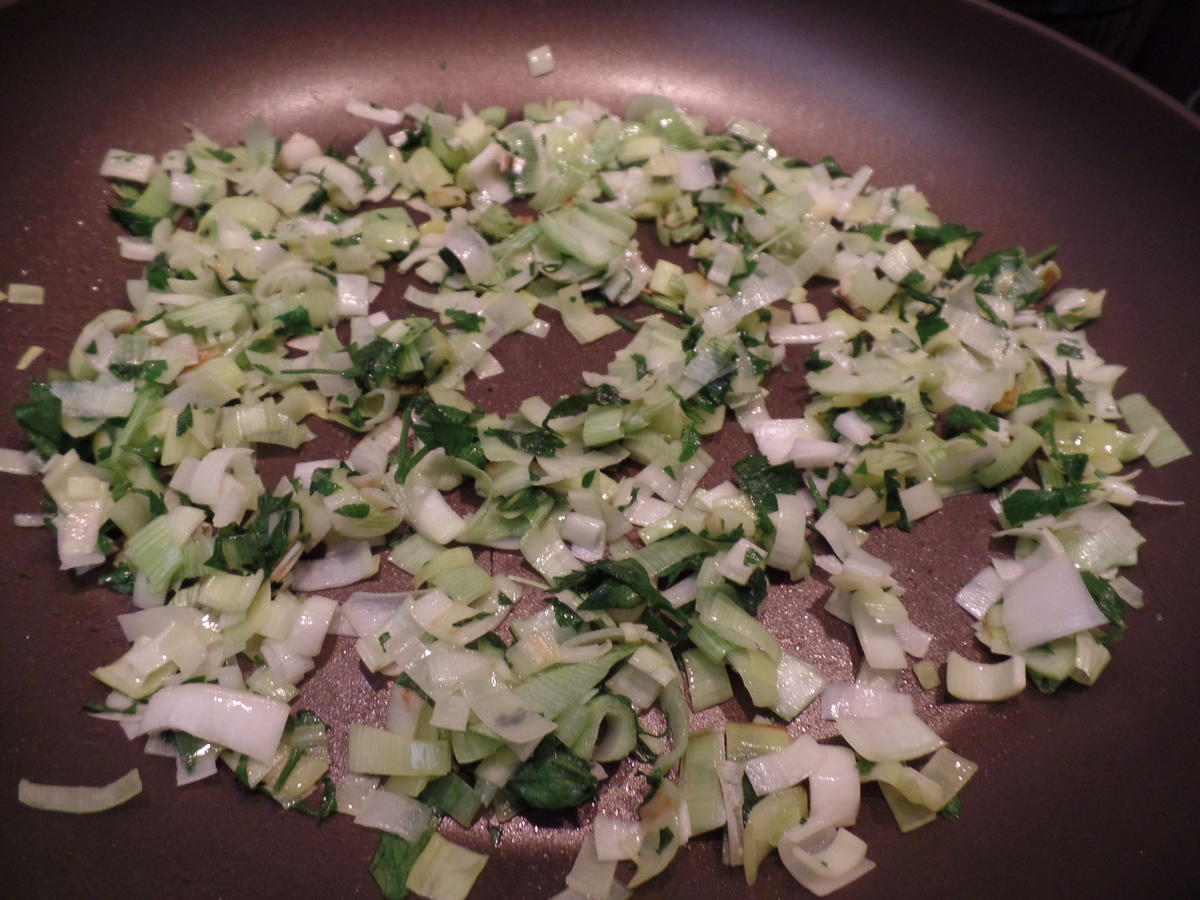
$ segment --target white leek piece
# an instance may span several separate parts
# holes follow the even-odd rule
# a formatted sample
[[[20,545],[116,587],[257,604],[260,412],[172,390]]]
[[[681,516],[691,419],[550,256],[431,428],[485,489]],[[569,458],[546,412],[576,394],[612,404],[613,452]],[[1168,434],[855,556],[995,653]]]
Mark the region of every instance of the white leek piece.
[[[487,856],[452,843],[434,832],[409,873],[406,888],[431,900],[465,900],[475,882],[488,860]]]
[[[41,784],[22,779],[18,783],[18,800],[24,805],[49,811],[85,814],[101,812],[121,805],[141,793],[142,785],[137,768],[133,769],[113,782],[100,787]]]
[[[433,818],[433,810],[425,804],[406,796],[377,788],[368,794],[356,813],[355,824],[390,832],[410,841],[416,841],[428,828]]]
[[[971,662],[956,652],[951,652],[947,658],[946,685],[949,693],[960,700],[975,701],[997,701],[1011,698],[1025,689],[1025,659],[1016,655],[1004,661],[991,664]]]
[[[866,843],[844,829],[840,828],[805,845],[780,845],[780,856],[789,871],[799,883],[816,896],[825,896],[856,880],[875,868],[875,864],[865,857]]]
[[[837,718],[838,731],[860,756],[875,762],[902,761],[926,755],[944,744],[943,740],[939,737],[914,713],[893,713],[871,718]]]
[[[142,733],[153,733],[169,729],[182,731],[258,760],[271,759],[279,742],[290,711],[287,705],[246,691],[229,689],[209,684],[192,683],[164,687],[151,697],[144,712],[140,729]]]
[[[776,753],[758,757],[746,763],[745,772],[756,792],[761,796],[798,784],[809,776],[824,758],[825,750],[807,735],[801,735],[787,748]]]
[[[1003,621],[1012,649],[1018,653],[1080,631],[1106,624],[1107,619],[1093,600],[1071,559],[1066,556],[1055,556],[1005,587],[1003,594]]]
[[[548,74],[553,71],[555,64],[554,56],[549,45],[542,45],[526,52],[528,68],[531,76],[538,77]]]

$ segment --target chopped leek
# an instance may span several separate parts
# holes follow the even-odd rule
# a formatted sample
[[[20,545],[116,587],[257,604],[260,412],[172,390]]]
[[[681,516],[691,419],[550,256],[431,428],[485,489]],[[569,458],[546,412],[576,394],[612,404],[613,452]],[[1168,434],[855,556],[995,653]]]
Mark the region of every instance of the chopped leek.
[[[142,786],[138,770],[134,769],[112,783],[99,787],[54,785],[35,783],[22,778],[18,785],[18,800],[27,806],[50,811],[83,814],[102,812],[127,802],[141,792]]]
[[[1135,562],[1143,539],[1121,510],[1143,498],[1120,467],[1143,456],[1156,467],[1191,452],[1142,395],[1113,399],[1120,368],[1103,362],[1083,330],[1101,312],[1105,293],[1069,288],[1042,299],[1058,268],[1015,247],[968,262],[978,232],[941,222],[915,187],[873,187],[872,172],[780,157],[763,126],[735,118],[718,134],[662,96],[636,95],[619,117],[590,101],[532,103],[510,124],[502,108],[452,113],[350,100],[346,112],[397,131],[371,131],[342,156],[302,133],[277,142],[259,119],[228,149],[201,134],[162,157],[110,149],[100,169],[117,191],[122,257],[143,267],[127,288],[132,310],[106,310],[81,330],[67,365],[13,411],[34,450],[0,453],[0,470],[43,476],[62,569],[106,567],[101,582],[128,593],[141,612],[121,618],[130,649],[96,671],[129,734],[149,733],[179,759],[184,780],[211,773],[219,753],[243,783],[320,817],[337,807],[385,833],[371,871],[388,896],[465,897],[487,859],[437,835],[438,814],[468,826],[482,807],[567,810],[596,799],[609,765],[637,756],[657,786],[633,823],[599,819],[566,880],[569,895],[617,896],[616,860],[633,860],[633,888],[658,874],[692,835],[725,827],[727,857],[753,882],[772,845],[800,883],[822,896],[873,868],[853,833],[862,781],[877,781],[902,830],[923,826],[952,804],[977,767],[947,750],[895,684],[909,664],[926,691],[939,685],[930,634],[910,621],[900,576],[862,547],[871,525],[911,530],[958,492],[996,490],[1000,533],[1017,537],[1015,560],[997,559],[957,593],[982,642],[1005,661],[978,665],[950,646],[944,680],[952,698],[999,701],[1025,688],[1095,683],[1140,593],[1116,571]],[[288,710],[333,633],[351,637],[363,667],[393,681],[384,729],[359,721],[349,727],[349,774],[333,794],[325,724]],[[577,344],[625,336],[603,371],[583,373],[583,387],[549,384],[504,416],[468,400],[468,381],[502,373],[497,344],[516,331],[544,338],[555,315]],[[759,611],[790,601],[769,595],[767,568],[797,582],[819,569],[832,588],[823,610],[851,625],[866,663],[857,681],[832,684],[801,648],[784,648]],[[732,668],[755,706],[791,724],[815,698],[852,750],[756,721],[700,729],[691,714],[733,700]],[[299,461],[291,477],[264,484],[259,447],[306,448],[311,415],[361,436],[346,458]],[[808,406],[793,418],[772,418],[763,378],[784,365],[789,344],[801,345]],[[94,794],[21,784],[22,801],[97,811],[136,793],[137,772]],[[734,419],[758,447],[716,485],[706,441]],[[393,566],[413,575],[413,592],[353,595],[343,603],[311,593],[355,584]],[[404,298],[428,314],[395,318],[376,301],[391,266],[415,279]],[[638,222],[651,223],[662,244],[688,244],[690,265],[666,261],[639,245]],[[518,553],[543,582],[504,574],[491,551]],[[822,309],[805,285],[827,277],[848,309]],[[662,736],[643,732],[637,713],[657,706],[667,723]],[[546,45],[526,54],[534,77],[555,68]],[[42,287],[9,285],[10,303],[41,303]],[[548,603],[524,595],[524,586],[549,590]],[[920,772],[902,762],[933,753]]]

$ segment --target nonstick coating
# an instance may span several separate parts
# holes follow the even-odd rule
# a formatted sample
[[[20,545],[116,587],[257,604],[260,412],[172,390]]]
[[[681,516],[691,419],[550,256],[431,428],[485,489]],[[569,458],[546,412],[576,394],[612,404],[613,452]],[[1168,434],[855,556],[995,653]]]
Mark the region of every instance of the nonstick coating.
[[[1131,367],[1120,388],[1147,392],[1193,447],[1198,447],[1196,238],[1200,233],[1200,131],[1195,116],[1105,62],[992,7],[963,2],[811,2],[401,3],[336,2],[72,3],[28,1],[0,11],[0,284],[30,281],[47,287],[44,308],[0,304],[1,446],[26,446],[8,412],[24,395],[25,376],[11,368],[28,344],[48,348],[30,372],[63,366],[74,335],[99,310],[124,304],[124,281],[140,271],[118,259],[98,163],[108,146],[158,153],[184,142],[186,122],[229,144],[256,113],[280,136],[297,129],[344,147],[370,126],[342,111],[352,96],[398,106],[417,100],[458,108],[588,96],[619,111],[631,93],[660,92],[719,127],[733,113],[764,123],[783,152],[812,160],[831,152],[849,168],[873,165],[876,184],[917,183],[943,217],[984,229],[981,249],[1057,244],[1067,284],[1109,290],[1104,321],[1089,333],[1104,357]],[[840,897],[1182,896],[1196,830],[1196,480],[1189,460],[1141,477],[1141,491],[1189,503],[1188,507],[1138,507],[1132,521],[1149,539],[1133,577],[1148,596],[1098,686],[983,705],[918,703],[955,750],[982,763],[958,818],[901,837],[876,789],[867,787],[858,828],[879,868]],[[104,692],[87,673],[125,650],[114,617],[128,601],[58,571],[50,534],[11,526],[12,514],[39,509],[36,481],[0,475],[3,707],[0,758],[1,859],[11,897],[377,897],[367,867],[378,838],[342,816],[320,825],[241,791],[227,774],[176,790],[173,767],[79,708]],[[935,631],[934,659],[971,644],[969,627],[952,594],[988,557],[993,522],[982,498],[967,498],[907,534],[876,534],[870,548],[894,562],[915,622]],[[582,833],[571,824],[517,819],[494,848],[482,825],[455,838],[492,855],[474,897],[543,897],[559,890]],[[510,408],[534,386],[545,395],[573,390],[580,368],[600,366],[612,343],[580,351],[556,328],[558,339],[503,348],[508,374],[471,394],[494,408]],[[785,644],[835,677],[850,677],[857,659],[845,629],[819,609],[824,590],[808,585],[775,589],[763,615]],[[719,840],[700,838],[639,894],[650,897],[774,897],[803,894],[775,859],[752,891],[720,862]],[[77,819],[21,808],[15,801],[17,779],[67,783],[104,783],[139,765],[146,791],[125,808]],[[383,694],[363,676],[345,639],[330,643],[302,700],[339,724],[380,715]],[[623,769],[599,806],[606,812],[635,805],[641,782]],[[526,71],[525,50],[550,43],[558,68],[536,81]],[[772,384],[781,403],[798,402],[795,376]],[[324,430],[321,449],[345,450],[349,438]],[[725,463],[748,447],[732,435],[720,447]],[[380,303],[397,310],[399,293],[390,287]],[[829,736],[810,710],[802,720]],[[721,714],[745,717],[735,702]]]

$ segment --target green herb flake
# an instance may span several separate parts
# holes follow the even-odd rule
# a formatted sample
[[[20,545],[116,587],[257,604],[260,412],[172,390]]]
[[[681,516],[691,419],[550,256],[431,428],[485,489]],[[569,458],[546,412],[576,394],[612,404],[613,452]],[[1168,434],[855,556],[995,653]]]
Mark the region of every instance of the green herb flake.
[[[1061,487],[1046,489],[1034,489],[1024,488],[1013,492],[1002,499],[1001,504],[1005,520],[1011,528],[1044,515],[1056,516],[1070,508],[1081,506],[1087,502],[1094,485],[1078,483],[1071,483]]]
[[[940,246],[960,240],[968,240],[968,248],[974,244],[981,235],[982,231],[970,230],[961,224],[945,223],[938,226],[915,225],[914,236],[915,240],[936,246]]]
[[[166,292],[170,289],[168,280],[174,273],[168,262],[167,254],[159,252],[146,267],[145,276],[149,289],[160,292]]]
[[[631,358],[635,365],[635,370],[636,380],[640,380],[647,376],[650,372],[649,366],[645,356],[639,353],[633,353]]]
[[[644,604],[669,608],[669,604],[657,589],[645,568],[634,559],[617,560],[601,559],[585,565],[583,569],[555,579],[552,587],[553,591],[572,590],[584,598],[579,607],[582,610],[611,609],[628,609]]]
[[[88,712],[97,713],[104,713],[130,715],[136,712],[139,705],[138,701],[133,701],[128,707],[122,708],[111,707],[99,701],[89,701],[84,704],[83,709]]]
[[[818,372],[823,370],[832,366],[832,362],[823,358],[818,351],[814,347],[805,359],[804,366],[805,370],[811,372]]]
[[[121,562],[111,571],[101,575],[97,580],[98,585],[123,594],[132,595],[137,574],[126,562]]]
[[[395,683],[399,686],[416,693],[421,699],[431,707],[435,705],[433,700],[412,678],[408,673],[403,673],[395,678]]]
[[[580,394],[563,396],[552,406],[543,422],[543,426],[553,419],[576,415],[585,412],[589,406],[616,406],[625,405],[628,401],[624,399],[613,385],[607,384],[601,384],[589,391]]]
[[[268,493],[262,496],[255,514],[246,525],[231,524],[218,530],[214,542],[213,552],[206,564],[222,571],[246,574],[261,569],[270,572],[291,546],[289,538],[293,515],[299,514],[291,492],[280,496]]]
[[[58,453],[67,451],[71,445],[71,438],[62,430],[62,403],[45,382],[31,381],[29,385],[29,401],[14,408],[13,415],[34,447],[43,457],[48,458]]]
[[[832,155],[826,155],[820,160],[818,164],[824,166],[831,178],[840,178],[849,177],[849,174]]]
[[[322,779],[321,801],[315,808],[306,802],[296,804],[291,808],[314,819],[318,822],[322,822],[337,812],[337,804],[336,785],[330,777],[326,776]]]
[[[315,492],[324,496],[329,496],[343,489],[332,477],[334,469],[330,467],[321,467],[313,471],[310,481],[310,492]]]
[[[309,335],[317,333],[317,329],[313,326],[307,309],[302,306],[298,306],[293,309],[275,317],[275,321],[281,323],[272,331],[275,337],[287,339]]]
[[[492,428],[485,431],[485,435],[495,437],[507,446],[535,456],[545,457],[554,455],[556,451],[565,447],[565,441],[554,432],[546,428],[539,428],[526,432],[518,432],[513,430]]]
[[[1108,580],[1092,572],[1082,571],[1081,575],[1090,595],[1100,610],[1116,629],[1097,638],[1100,643],[1107,644],[1117,640],[1123,633],[1126,627],[1124,619],[1124,602]]]
[[[702,444],[701,438],[697,430],[693,424],[689,424],[683,429],[682,440],[682,449],[679,459],[680,463],[689,461],[699,450]]]
[[[787,462],[772,466],[763,454],[754,453],[746,456],[733,465],[733,471],[739,487],[757,508],[769,513],[778,510],[775,494],[793,494],[804,487],[803,472],[792,463]]]
[[[457,309],[448,309],[443,312],[449,320],[459,329],[465,332],[474,333],[478,333],[485,322],[485,318],[481,315]]]
[[[1038,402],[1049,399],[1054,400],[1060,399],[1061,396],[1054,386],[1046,386],[1019,395],[1017,402],[1018,407]]]
[[[462,459],[478,468],[484,466],[487,461],[480,443],[475,423],[483,416],[483,410],[477,408],[468,413],[457,408],[427,401],[419,404],[415,411],[422,421],[413,421],[412,428],[427,449],[441,447],[447,455]]]
[[[1077,344],[1069,342],[1060,342],[1056,348],[1056,355],[1060,357],[1065,357],[1081,361],[1084,357],[1083,349]]]
[[[150,237],[155,226],[161,217],[147,215],[134,212],[128,208],[120,207],[109,207],[109,216],[130,234],[137,237]]]
[[[944,818],[950,820],[955,820],[961,815],[962,807],[962,802],[960,794],[955,794],[939,811],[939,815]]]
[[[885,510],[894,513],[898,516],[898,525],[902,531],[911,531],[912,526],[900,496],[900,492],[905,486],[903,478],[896,469],[889,469],[884,472],[885,484]]]
[[[561,601],[551,597],[548,602],[553,610],[556,622],[560,627],[569,628],[580,627],[583,623],[583,619],[570,607]]]
[[[169,741],[174,744],[181,763],[188,773],[193,773],[198,760],[213,749],[214,745],[208,741],[179,730],[171,731]]]
[[[517,768],[507,785],[507,790],[529,807],[549,810],[572,809],[596,798],[599,785],[588,762],[573,754],[552,734],[541,741],[533,757]]]
[[[124,381],[156,381],[166,372],[167,364],[165,360],[148,360],[141,362],[112,363],[107,370],[117,378]]]
[[[319,211],[324,203],[328,200],[328,192],[323,188],[318,187],[300,209],[300,213],[315,213]]]
[[[637,333],[639,329],[636,323],[624,316],[617,314],[613,314],[612,317],[614,321],[624,329],[633,333]]]
[[[989,430],[997,433],[1000,428],[999,418],[993,414],[972,409],[962,405],[954,405],[949,411],[946,418],[946,424],[949,434],[957,434],[974,430]]]
[[[181,437],[189,430],[193,427],[193,408],[189,402],[177,416],[175,433],[177,437]]]
[[[1073,374],[1070,363],[1066,364],[1066,373],[1064,379],[1064,388],[1068,396],[1081,406],[1087,406],[1087,401],[1080,388],[1081,380]]]
[[[887,226],[881,223],[874,224],[859,225],[846,229],[850,232],[861,233],[866,235],[875,241],[879,241],[883,238]]]
[[[924,345],[932,338],[949,327],[948,321],[935,313],[918,317],[915,328],[920,343]]]
[[[769,583],[765,572],[761,567],[752,572],[745,585],[729,584],[734,593],[733,598],[738,605],[751,616],[757,616],[760,606],[767,598]]]
[[[272,791],[277,792],[281,791],[286,784],[288,778],[304,754],[304,752],[301,748],[293,746],[289,752],[289,756],[275,781],[272,787]]]
[[[417,839],[410,841],[390,833],[383,834],[370,864],[370,873],[386,900],[405,900],[409,894],[406,883],[414,865],[437,829],[436,818]]]

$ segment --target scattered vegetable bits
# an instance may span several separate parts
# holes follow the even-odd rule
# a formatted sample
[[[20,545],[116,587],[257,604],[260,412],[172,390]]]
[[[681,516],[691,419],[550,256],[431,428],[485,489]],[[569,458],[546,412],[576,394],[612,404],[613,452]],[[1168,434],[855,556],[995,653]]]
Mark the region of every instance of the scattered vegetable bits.
[[[633,96],[622,118],[589,101],[529,104],[516,122],[498,107],[452,115],[417,103],[398,110],[355,99],[346,111],[397,131],[371,130],[343,157],[302,133],[279,140],[258,120],[233,147],[201,135],[159,157],[113,149],[101,166],[117,196],[110,213],[130,234],[121,251],[145,264],[129,288],[130,309],[107,309],[81,330],[62,373],[34,383],[16,415],[40,459],[10,451],[6,472],[41,472],[63,569],[102,571],[101,583],[130,595],[136,610],[120,617],[130,651],[93,673],[112,692],[92,710],[177,755],[180,784],[214,774],[222,762],[242,784],[319,820],[339,810],[384,833],[370,871],[386,896],[466,897],[487,859],[438,835],[442,816],[468,826],[483,815],[498,843],[506,820],[528,809],[571,810],[596,799],[616,764],[632,758],[649,786],[636,822],[599,818],[566,879],[567,896],[622,896],[616,870],[629,865],[631,889],[659,874],[694,834],[724,829],[726,857],[753,885],[773,847],[799,883],[821,896],[872,870],[865,843],[853,834],[863,783],[878,782],[902,832],[955,816],[976,765],[950,751],[895,684],[911,661],[925,690],[941,684],[928,633],[912,624],[892,567],[863,548],[869,525],[911,528],[956,493],[994,491],[1001,533],[1015,537],[1015,558],[996,559],[957,594],[994,662],[974,662],[975,648],[938,646],[950,695],[981,702],[1098,679],[1140,593],[1122,574],[1143,541],[1122,510],[1142,500],[1122,466],[1143,456],[1156,466],[1190,452],[1143,396],[1113,399],[1118,367],[1105,364],[1081,329],[1101,313],[1104,292],[1061,287],[1052,249],[971,254],[980,232],[940,220],[915,186],[873,187],[871,170],[781,156],[763,126],[734,117],[717,133],[663,97]],[[474,406],[464,383],[503,371],[491,348],[510,334],[543,339],[558,320],[579,343],[628,332],[606,367],[568,394],[531,395],[509,416]],[[823,610],[853,626],[863,663],[856,680],[831,682],[819,665],[787,650],[756,616],[768,592],[768,568],[780,579],[824,578],[831,588]],[[364,667],[392,679],[386,717],[334,734],[315,713],[288,707],[332,633],[352,637]],[[789,723],[816,701],[846,745],[774,725],[730,722],[723,731],[693,730],[690,711],[730,701],[732,671],[759,711]],[[303,447],[313,416],[363,435],[346,459],[306,459],[276,483],[265,483],[255,464],[259,446]],[[51,809],[100,810],[138,791],[136,773],[95,795],[21,787],[22,800]],[[802,417],[772,417],[763,378],[790,365],[812,395]],[[726,426],[749,431],[758,448],[715,485],[708,442]],[[322,597],[394,565],[412,574],[414,591]],[[649,223],[661,243],[688,246],[690,267],[647,259],[637,223]],[[476,562],[475,547],[521,553],[533,578],[497,574]],[[411,275],[401,316],[377,303],[387,270]],[[348,743],[348,775],[331,780],[329,742]],[[463,483],[483,501],[466,513],[445,494]],[[841,308],[807,293],[815,278],[832,279]],[[546,599],[532,615],[511,615],[530,590]],[[545,46],[528,54],[533,75],[553,67]],[[651,734],[642,713],[660,708],[667,732]],[[10,302],[31,302],[35,289],[11,285]]]

